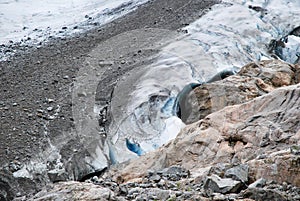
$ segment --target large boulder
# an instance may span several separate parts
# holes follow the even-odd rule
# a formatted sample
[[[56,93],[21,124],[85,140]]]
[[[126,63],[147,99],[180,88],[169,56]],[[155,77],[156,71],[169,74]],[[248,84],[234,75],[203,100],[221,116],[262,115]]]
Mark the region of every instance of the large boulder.
[[[95,185],[91,183],[86,183],[71,181],[67,182],[63,182],[55,184],[50,185],[42,191],[38,193],[30,199],[28,200],[43,201],[47,200],[56,201],[56,200],[63,201],[76,200],[80,201],[91,200],[97,200],[101,201],[110,200],[114,198],[115,197],[113,192],[108,188],[103,187],[98,185]]]
[[[238,191],[238,190],[241,186],[241,182],[237,181],[234,180],[229,178],[225,178],[223,179],[216,175],[212,175],[208,177],[207,177],[204,183],[204,189],[207,190],[209,189],[213,191],[214,192],[222,193],[226,193],[233,192],[234,193]]]
[[[188,94],[185,102],[180,104],[181,112],[181,119],[187,124],[195,122],[205,117],[211,113],[219,110],[229,105],[233,105],[243,103],[257,97],[268,93],[279,87],[291,85],[299,83],[300,79],[300,69],[298,65],[293,65],[277,60],[268,60],[264,61],[251,63],[243,67],[237,74],[220,81],[204,84],[198,87],[197,87]]]
[[[277,181],[279,183],[287,182],[299,187],[300,187],[300,171],[299,173],[300,165],[300,155],[295,154],[291,152],[291,150],[287,145],[287,149],[279,151],[273,152],[274,151],[269,151],[265,154],[265,158],[259,158],[249,161],[248,163],[250,167],[250,172],[251,178],[255,179],[262,178],[269,180]],[[299,135],[300,131],[299,129],[297,138],[299,143]]]

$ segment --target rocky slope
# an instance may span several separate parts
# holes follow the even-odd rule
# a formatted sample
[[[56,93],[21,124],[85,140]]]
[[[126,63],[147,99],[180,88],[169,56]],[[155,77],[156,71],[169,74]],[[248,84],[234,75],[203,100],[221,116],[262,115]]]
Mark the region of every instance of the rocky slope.
[[[109,200],[233,200],[300,200],[300,192],[299,156],[300,145],[300,114],[299,110],[300,102],[300,70],[299,65],[292,65],[276,60],[249,64],[242,68],[238,74],[217,82],[203,85],[195,89],[187,99],[191,113],[190,122],[197,121],[186,126],[175,139],[154,152],[149,153],[137,159],[118,165],[111,169],[101,178],[96,177],[84,183],[70,182],[54,184],[36,195],[31,199],[40,200],[69,200],[75,198],[79,200]]]

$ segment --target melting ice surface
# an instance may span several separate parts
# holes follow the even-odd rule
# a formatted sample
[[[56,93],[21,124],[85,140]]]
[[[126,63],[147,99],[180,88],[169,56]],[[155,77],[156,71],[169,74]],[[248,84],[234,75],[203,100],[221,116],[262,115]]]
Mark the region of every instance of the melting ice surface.
[[[204,82],[220,71],[226,69],[239,68],[252,61],[257,61],[267,59],[271,59],[271,55],[268,50],[268,44],[273,39],[278,40],[286,35],[296,27],[300,25],[300,0],[232,0],[214,6],[212,10],[196,21],[185,28],[188,32],[185,36],[176,40],[164,48],[159,55],[157,61],[150,65],[145,73],[136,82],[131,94],[131,97],[123,108],[126,113],[122,114],[112,114],[121,116],[120,120],[114,123],[118,130],[111,134],[116,156],[120,162],[128,159],[134,157],[134,154],[129,152],[125,145],[125,138],[131,138],[138,142],[144,151],[151,151],[175,138],[179,131],[184,125],[181,120],[172,115],[172,105],[177,94],[187,84],[193,82]],[[286,49],[286,56],[291,59],[286,61],[293,61],[299,50],[299,37],[292,37],[293,41],[292,45],[286,45],[291,48]],[[258,11],[252,8],[260,8]]]
[[[48,34],[49,35],[54,33],[58,35],[62,27],[67,27],[73,31],[73,32],[80,31],[81,25],[97,23],[103,24],[123,15],[133,9],[137,5],[146,2],[146,0],[0,0],[0,43],[6,43],[10,40],[16,41],[30,37],[34,39],[40,38],[40,40],[45,40],[44,36]],[[115,12],[110,12],[120,6],[121,6],[120,10],[116,10]],[[73,30],[73,26],[78,25],[79,23],[78,29]],[[83,29],[87,29],[86,25]]]

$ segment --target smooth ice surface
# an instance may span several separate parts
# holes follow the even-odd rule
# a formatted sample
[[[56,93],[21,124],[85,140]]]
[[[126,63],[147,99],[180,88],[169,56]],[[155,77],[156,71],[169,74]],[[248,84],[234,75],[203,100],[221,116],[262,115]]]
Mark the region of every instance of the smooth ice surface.
[[[109,22],[111,20],[121,16],[133,9],[137,5],[146,2],[146,0],[0,0],[0,43],[6,43],[10,40],[16,41],[30,37],[34,39],[41,37],[40,40],[44,40],[44,36],[48,33],[48,35],[56,33],[56,34],[64,27],[68,27],[68,29],[73,29],[73,26],[80,24],[87,23],[88,17],[93,18],[88,22],[91,24],[96,22],[102,24]],[[124,6],[117,12],[113,12],[113,9],[123,4]],[[75,32],[79,30],[72,30],[72,32]]]

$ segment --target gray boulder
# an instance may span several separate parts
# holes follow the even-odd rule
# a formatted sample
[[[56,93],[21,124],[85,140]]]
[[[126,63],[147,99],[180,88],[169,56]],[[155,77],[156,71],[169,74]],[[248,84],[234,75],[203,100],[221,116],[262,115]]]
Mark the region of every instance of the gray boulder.
[[[239,165],[229,169],[225,172],[225,177],[235,179],[233,180],[241,181],[243,183],[247,183],[248,181],[248,173],[249,169],[248,165],[244,164],[241,164]]]
[[[252,199],[256,201],[264,201],[268,200],[277,201],[287,201],[291,199],[288,199],[286,195],[282,192],[276,191],[277,190],[259,188],[250,188],[246,190],[242,194],[242,195],[244,198],[248,198]]]
[[[225,178],[223,179],[216,175],[212,175],[207,177],[204,183],[204,189],[207,190],[211,190],[212,192],[223,193],[223,194],[230,193],[234,193],[238,192],[238,191],[241,186],[241,182],[237,181],[234,180],[229,178]]]
[[[261,188],[265,186],[266,184],[266,180],[263,178],[261,178],[257,180],[253,183],[248,186],[248,188]]]
[[[84,201],[85,200],[97,200],[102,201],[114,199],[116,198],[114,194],[109,188],[105,188],[98,185],[95,185],[91,183],[78,182],[72,181],[68,181],[70,182],[64,182],[53,184],[52,184],[40,192],[30,199],[28,200],[31,201],[40,201],[44,200],[59,201],[80,200]]]

